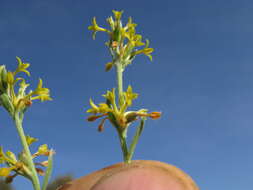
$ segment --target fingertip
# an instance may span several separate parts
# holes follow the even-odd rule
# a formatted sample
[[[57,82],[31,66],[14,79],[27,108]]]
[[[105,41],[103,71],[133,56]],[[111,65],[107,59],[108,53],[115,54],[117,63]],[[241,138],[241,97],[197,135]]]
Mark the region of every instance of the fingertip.
[[[144,168],[131,168],[131,169],[123,171],[122,171],[111,176],[108,176],[103,178],[96,184],[90,189],[93,190],[185,190],[184,186],[180,182],[180,181],[175,179],[171,176],[167,175],[164,171],[156,170],[158,169]]]

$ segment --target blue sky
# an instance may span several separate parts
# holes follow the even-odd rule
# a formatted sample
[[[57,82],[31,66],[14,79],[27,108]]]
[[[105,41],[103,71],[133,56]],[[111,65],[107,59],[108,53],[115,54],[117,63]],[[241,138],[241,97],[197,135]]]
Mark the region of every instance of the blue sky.
[[[143,159],[158,160],[173,164],[190,174],[202,190],[226,190],[251,189],[253,184],[252,180],[253,140],[253,53],[253,23],[253,2],[249,0],[206,0],[136,1],[132,0],[124,1],[65,1],[36,0],[32,1],[14,1],[0,0],[0,64],[4,64],[10,69],[14,69],[16,65],[15,56],[19,56],[25,61],[31,63],[30,69],[32,76],[30,80],[33,88],[37,85],[38,78],[42,78],[46,87],[50,88],[53,101],[43,103],[35,102],[26,115],[24,125],[26,133],[41,140],[32,147],[46,143],[57,151],[53,176],[69,173],[79,177],[122,160],[121,152],[115,130],[107,124],[104,132],[99,134],[96,130],[98,123],[89,123],[85,121],[89,98],[93,97],[95,103],[104,100],[101,96],[104,92],[116,86],[114,70],[108,73],[104,72],[104,66],[111,59],[104,43],[107,39],[105,34],[99,33],[95,41],[91,37],[91,32],[86,29],[95,15],[99,24],[105,26],[105,19],[110,16],[112,9],[124,10],[124,20],[131,16],[138,25],[137,31],[150,40],[152,46],[155,50],[152,64],[144,55],[136,58],[134,64],[125,69],[124,86],[131,84],[135,92],[141,94],[135,102],[135,108],[146,108],[163,112],[162,119],[155,121],[148,121],[133,159]],[[4,109],[0,113],[0,124],[1,132],[0,145],[17,153],[21,148],[14,126]],[[18,189],[31,189],[30,183],[19,176],[13,184]]]

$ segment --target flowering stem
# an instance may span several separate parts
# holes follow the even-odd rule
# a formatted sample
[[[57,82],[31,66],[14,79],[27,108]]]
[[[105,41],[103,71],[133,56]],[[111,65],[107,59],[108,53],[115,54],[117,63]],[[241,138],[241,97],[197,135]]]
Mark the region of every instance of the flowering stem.
[[[40,184],[38,176],[36,171],[35,166],[33,162],[31,153],[29,147],[27,143],[25,134],[22,126],[23,114],[21,114],[17,111],[16,111],[13,117],[14,123],[15,121],[16,128],[20,137],[22,145],[23,145],[25,156],[26,154],[26,159],[29,170],[30,168],[31,174],[31,180],[33,184],[34,190],[40,190]]]

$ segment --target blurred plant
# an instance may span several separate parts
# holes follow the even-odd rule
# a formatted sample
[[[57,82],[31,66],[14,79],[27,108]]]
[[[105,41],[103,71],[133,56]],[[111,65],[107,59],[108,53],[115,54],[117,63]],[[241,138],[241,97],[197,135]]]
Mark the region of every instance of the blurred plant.
[[[32,101],[37,99],[42,101],[51,100],[49,93],[49,89],[42,87],[42,80],[40,79],[37,87],[34,91],[30,90],[27,94],[26,89],[30,85],[26,83],[25,79],[21,77],[16,77],[23,71],[26,75],[30,76],[30,72],[26,69],[29,67],[29,63],[23,63],[21,59],[17,56],[18,65],[17,69],[13,72],[7,71],[4,65],[0,65],[0,104],[10,115],[14,122],[22,144],[23,145],[23,149],[17,156],[11,151],[4,152],[2,147],[0,147],[0,164],[4,164],[7,166],[0,168],[0,177],[4,177],[6,183],[11,183],[16,176],[19,175],[23,176],[31,181],[35,190],[45,190],[52,170],[52,161],[54,152],[53,150],[49,150],[46,144],[40,146],[35,154],[31,154],[29,147],[32,143],[36,142],[38,139],[29,136],[25,134],[22,125],[24,114],[28,108],[32,106]],[[37,163],[34,161],[37,156],[48,156],[48,160],[41,162]],[[45,175],[42,187],[39,181],[38,175]],[[46,171],[45,171],[37,166],[46,167]]]
[[[4,180],[0,178],[0,190],[13,190],[12,186],[11,185],[6,183],[5,180]]]
[[[59,187],[72,180],[73,180],[73,179],[72,175],[62,175],[64,176],[59,176],[53,180],[53,181],[49,183],[46,189],[47,190],[55,190]],[[12,186],[11,185],[11,184],[4,182],[6,181],[0,178],[0,190],[14,190]]]
[[[62,175],[64,176],[60,176],[56,178],[47,186],[46,190],[55,190],[59,187],[63,185],[68,182],[72,181],[73,179],[72,175]]]
[[[132,63],[136,55],[142,54],[147,55],[152,62],[151,52],[152,53],[154,49],[149,47],[149,40],[142,42],[142,36],[136,33],[136,28],[137,24],[133,23],[131,16],[124,27],[121,20],[121,18],[123,11],[114,11],[113,9],[114,19],[112,16],[107,19],[110,29],[106,29],[98,26],[95,16],[92,21],[92,25],[87,28],[93,32],[92,36],[94,40],[97,32],[106,32],[109,36],[109,40],[106,44],[112,57],[112,61],[106,64],[105,70],[108,71],[115,67],[117,75],[117,95],[115,92],[115,88],[103,95],[106,101],[97,105],[90,99],[91,108],[86,111],[91,114],[87,119],[89,121],[94,121],[100,118],[103,118],[98,127],[99,132],[103,130],[105,121],[108,120],[114,126],[118,133],[124,160],[126,163],[130,163],[137,143],[144,127],[144,123],[147,117],[154,119],[160,118],[162,112],[154,112],[148,113],[146,108],[135,111],[128,111],[128,109],[132,104],[133,100],[137,98],[138,94],[133,92],[132,87],[129,85],[126,91],[123,90],[123,73],[126,67],[127,66]],[[127,132],[129,125],[140,119],[140,123],[129,147],[127,144]]]

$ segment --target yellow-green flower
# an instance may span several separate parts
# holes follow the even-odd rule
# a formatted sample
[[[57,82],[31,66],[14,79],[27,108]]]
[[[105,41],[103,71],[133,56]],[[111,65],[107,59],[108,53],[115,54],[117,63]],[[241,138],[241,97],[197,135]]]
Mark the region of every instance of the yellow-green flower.
[[[100,114],[102,114],[112,111],[106,103],[100,103],[99,106],[95,105],[93,101],[91,100],[93,99],[90,99],[90,103],[91,107],[88,111],[87,109],[87,113]]]
[[[17,159],[14,153],[10,151],[6,151],[8,152],[4,153],[2,147],[0,147],[0,164],[5,164],[9,167],[4,167],[0,168],[0,177],[8,177],[12,176],[10,175],[12,171],[16,173],[18,173],[22,175],[26,175],[26,170],[23,163],[18,160]]]
[[[29,76],[30,76],[30,72],[26,69],[31,65],[28,63],[23,63],[21,59],[18,57],[16,57],[16,58],[18,62],[18,67],[13,74],[14,74],[14,76],[20,72],[24,72]]]
[[[30,97],[32,101],[33,100],[34,100],[38,99],[42,101],[52,100],[52,98],[50,96],[50,90],[47,88],[42,87],[43,84],[42,79],[39,79],[39,82],[37,88],[32,92],[27,95],[27,97]]]
[[[144,48],[139,50],[135,51],[132,52],[132,56],[135,56],[139,54],[143,54],[149,57],[152,62],[152,58],[151,54],[154,50],[154,49],[149,47],[149,40],[146,40],[146,43]]]
[[[92,31],[93,31],[93,32],[92,36],[94,40],[95,38],[95,36],[98,31],[105,32],[107,32],[107,30],[103,28],[98,26],[96,20],[96,19],[94,16],[92,20],[92,25],[87,28]]]

